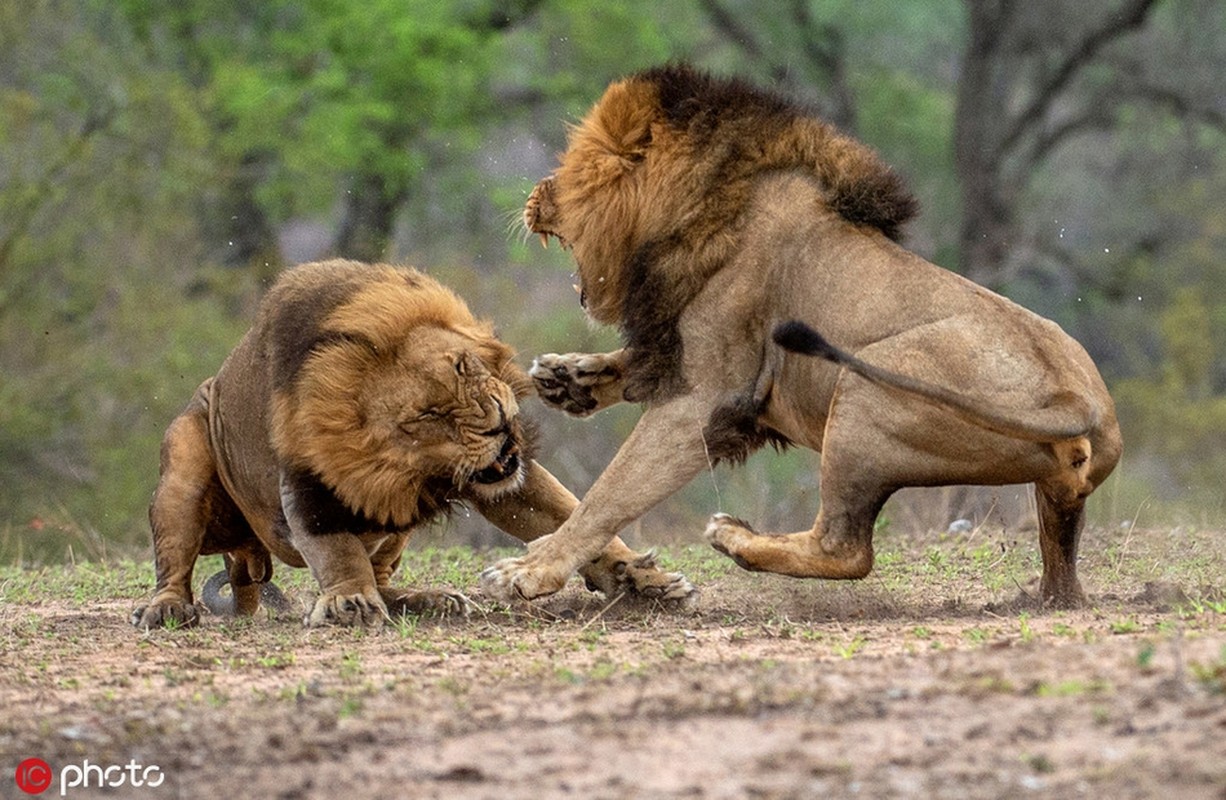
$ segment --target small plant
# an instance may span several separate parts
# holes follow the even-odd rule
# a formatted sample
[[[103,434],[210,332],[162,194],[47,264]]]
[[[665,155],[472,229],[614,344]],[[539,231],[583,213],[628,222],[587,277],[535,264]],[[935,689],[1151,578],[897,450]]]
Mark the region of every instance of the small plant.
[[[1138,632],[1142,630],[1142,625],[1134,618],[1128,618],[1126,619],[1114,621],[1110,625],[1111,632],[1118,635]]]
[[[1226,614],[1226,600],[1216,600],[1189,598],[1181,610],[1185,616],[1190,615],[1198,616],[1210,613],[1219,614]]]
[[[858,652],[864,648],[868,640],[863,636],[857,635],[848,642],[834,647],[834,653],[844,659],[852,659]]]
[[[308,693],[308,689],[307,684],[303,681],[299,681],[294,684],[288,685],[282,688],[278,695],[280,699],[290,701],[299,701],[305,699]]]
[[[1065,623],[1059,622],[1052,625],[1052,632],[1054,635],[1071,638],[1076,636],[1076,630],[1071,626]]]
[[[962,635],[973,644],[980,645],[986,642],[990,635],[988,631],[978,627],[972,627],[965,630]]]
[[[360,655],[355,652],[347,652],[342,655],[341,664],[339,672],[340,676],[343,680],[349,681],[356,680],[363,672]]]
[[[1055,683],[1039,682],[1034,690],[1034,694],[1039,697],[1075,697],[1087,694],[1100,694],[1109,690],[1110,686],[1106,681],[1100,680],[1083,681],[1079,680],[1068,680]]]
[[[1034,772],[1042,774],[1049,774],[1054,772],[1056,768],[1054,763],[1050,758],[1043,754],[1026,754],[1022,759]]]
[[[398,614],[391,619],[391,626],[400,639],[409,639],[414,637],[417,633],[420,619],[417,615],[407,614]]]
[[[296,655],[292,653],[278,653],[262,656],[256,659],[256,664],[267,669],[285,669],[293,666],[296,662]]]
[[[338,713],[338,719],[343,719],[355,717],[361,713],[363,706],[361,698],[355,697],[346,697],[341,703]]]
[[[1215,662],[1204,664],[1197,662],[1192,662],[1189,666],[1195,678],[1205,689],[1214,694],[1226,695],[1226,645],[1223,645],[1218,658]]]
[[[606,680],[617,674],[619,670],[618,664],[610,660],[605,659],[601,659],[594,664],[589,674],[589,678],[593,680]]]
[[[480,654],[503,655],[511,652],[511,648],[505,640],[490,638],[475,637],[469,639],[459,640],[457,643],[464,647],[470,652],[476,654]]]
[[[1036,635],[1029,622],[1029,615],[1023,612],[1019,618],[1019,625],[1021,641],[1025,643],[1029,643],[1035,639]]]
[[[1141,670],[1146,671],[1152,668],[1152,664],[1156,649],[1152,642],[1146,642],[1139,651],[1136,659],[1137,665]]]

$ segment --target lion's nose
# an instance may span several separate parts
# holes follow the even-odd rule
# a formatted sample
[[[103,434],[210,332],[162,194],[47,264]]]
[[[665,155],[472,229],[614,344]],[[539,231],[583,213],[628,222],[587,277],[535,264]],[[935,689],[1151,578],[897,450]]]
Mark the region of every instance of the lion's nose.
[[[509,429],[506,411],[501,401],[497,398],[493,396],[494,411],[497,423],[482,433],[486,436],[494,436],[506,434]]]

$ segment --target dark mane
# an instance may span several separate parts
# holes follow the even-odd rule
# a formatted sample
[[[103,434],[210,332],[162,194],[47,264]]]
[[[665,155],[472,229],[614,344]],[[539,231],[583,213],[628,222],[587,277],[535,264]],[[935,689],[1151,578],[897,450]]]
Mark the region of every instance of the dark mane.
[[[901,239],[902,227],[918,213],[919,205],[900,176],[876,156],[872,150],[838,133],[832,126],[821,120],[811,108],[737,78],[723,78],[677,64],[649,69],[634,77],[656,87],[660,106],[669,124],[691,137],[697,150],[719,141],[729,127],[736,129],[735,151],[729,156],[752,162],[756,153],[763,152],[762,144],[778,139],[782,133],[799,125],[813,126],[815,135],[826,143],[816,150],[816,159],[825,163],[802,160],[789,166],[806,168],[824,179],[829,206],[851,223],[874,226],[894,241]],[[766,169],[786,165],[769,162],[761,164]],[[815,154],[807,151],[796,155],[811,157]]]

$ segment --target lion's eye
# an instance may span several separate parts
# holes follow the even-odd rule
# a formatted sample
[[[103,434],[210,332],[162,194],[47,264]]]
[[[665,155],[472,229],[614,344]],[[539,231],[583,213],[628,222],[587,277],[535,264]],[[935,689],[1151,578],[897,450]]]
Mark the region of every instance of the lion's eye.
[[[420,424],[435,422],[442,420],[444,415],[439,411],[435,409],[426,409],[413,414],[406,415],[400,424],[400,427],[405,428]]]

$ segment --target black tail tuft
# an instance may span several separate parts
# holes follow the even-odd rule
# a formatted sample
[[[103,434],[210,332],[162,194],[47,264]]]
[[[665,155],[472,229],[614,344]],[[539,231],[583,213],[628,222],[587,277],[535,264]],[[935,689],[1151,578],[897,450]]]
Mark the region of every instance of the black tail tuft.
[[[844,361],[846,356],[809,325],[797,320],[777,324],[773,332],[773,339],[776,344],[789,351],[809,355],[817,356],[836,363]]]

